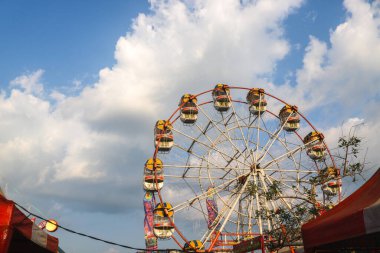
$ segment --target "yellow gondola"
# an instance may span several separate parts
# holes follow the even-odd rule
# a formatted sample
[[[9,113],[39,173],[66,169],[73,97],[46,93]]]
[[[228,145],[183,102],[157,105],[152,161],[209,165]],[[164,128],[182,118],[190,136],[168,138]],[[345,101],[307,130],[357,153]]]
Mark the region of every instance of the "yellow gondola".
[[[284,125],[283,129],[288,132],[293,132],[300,128],[300,117],[298,113],[297,112],[298,108],[296,106],[292,106],[286,105],[280,110],[279,117],[282,125],[283,124]]]
[[[314,160],[321,160],[326,154],[326,148],[323,142],[324,137],[322,133],[316,132],[311,132],[304,138],[304,142],[307,147],[307,151],[306,152],[309,157]]]
[[[319,175],[323,181],[325,181],[335,179],[339,176],[340,172],[338,168],[332,167],[327,167],[323,169],[322,168],[319,172]]]
[[[172,127],[171,123],[165,120],[158,120],[155,125],[154,131],[155,141],[155,147],[157,147],[159,152],[169,152],[173,146],[174,144],[174,140],[172,132]]]
[[[147,191],[155,191],[159,190],[163,187],[164,181],[163,168],[163,164],[161,160],[157,158],[155,159],[151,158],[146,161],[144,168],[144,190]]]
[[[171,221],[171,219],[174,223],[174,210],[172,210],[172,205],[169,203],[160,203],[156,205],[154,212],[153,231],[156,236],[161,239],[169,239],[172,235],[174,232],[174,227]]]
[[[264,113],[266,110],[267,102],[265,98],[264,89],[258,88],[252,88],[248,93],[246,98],[247,102],[249,105],[249,109],[252,114],[257,115]]]
[[[198,115],[198,109],[196,105],[197,101],[197,98],[193,97],[193,95],[189,94],[184,94],[181,98],[179,102],[179,106],[181,106],[180,113],[180,120],[185,124],[193,124],[196,122]]]
[[[334,181],[330,181],[330,182],[323,184],[322,187],[321,187],[324,194],[329,196],[333,196],[337,195],[338,191],[341,186],[341,182]]]
[[[228,111],[232,104],[230,98],[230,90],[227,84],[217,84],[212,92],[212,95],[215,109],[220,112],[224,112]]]

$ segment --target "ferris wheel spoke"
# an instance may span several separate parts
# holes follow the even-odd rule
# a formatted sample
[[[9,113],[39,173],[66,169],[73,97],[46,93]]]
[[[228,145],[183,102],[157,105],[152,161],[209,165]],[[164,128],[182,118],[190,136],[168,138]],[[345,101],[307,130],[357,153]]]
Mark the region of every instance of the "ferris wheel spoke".
[[[242,136],[246,149],[249,150],[249,145],[247,141],[243,132],[242,126],[241,126],[237,117],[237,114],[235,108],[234,103],[231,103],[231,105],[233,112],[234,117],[237,125],[240,130],[240,132]],[[251,159],[251,163],[253,163],[254,162],[252,156],[251,158],[250,152],[248,152],[248,157],[246,157],[244,158],[246,159],[250,158]],[[230,96],[230,100],[232,100],[231,98]]]
[[[173,147],[176,147],[182,150],[207,163],[212,165],[214,167],[209,167],[212,168],[221,168],[221,166],[217,165],[206,159],[202,156],[197,154],[194,152],[193,151],[189,152],[186,149],[179,145],[175,143],[174,143]],[[190,168],[186,168],[186,169],[183,174],[183,176],[187,176],[186,175]],[[225,170],[223,167],[222,170]]]
[[[252,229],[253,223],[252,225],[253,213],[252,213],[254,210],[254,198],[251,194],[249,197],[248,208],[248,230],[247,228],[248,233],[252,233]]]
[[[226,157],[230,159],[233,159],[233,157],[232,157],[224,152],[223,152],[214,146],[210,146],[190,136],[186,134],[181,131],[177,130],[173,128],[173,131],[178,133],[198,143],[206,148],[208,148],[217,152],[221,155],[226,162],[228,162],[227,161]],[[240,164],[248,167],[250,166],[238,160],[234,160]]]
[[[217,237],[221,231],[223,231],[226,224],[235,208],[237,203],[240,199],[241,195],[244,191],[245,187],[247,184],[249,180],[250,179],[248,177],[246,182],[240,190],[238,194],[234,194],[227,200],[228,204],[224,201],[223,200],[224,205],[222,211],[218,216],[216,220],[216,224],[213,224],[213,229],[210,229],[212,230],[206,232],[206,234],[202,237],[202,241],[205,242],[209,240],[211,236],[215,231],[215,230],[218,226],[218,232],[216,236]],[[227,213],[228,209],[230,211]],[[221,225],[222,220],[223,224]],[[215,242],[211,242],[212,244]],[[210,247],[209,250],[211,250]]]
[[[292,213],[294,217],[299,218],[299,217],[294,211],[295,204],[293,206],[289,204],[288,199],[291,199],[291,197],[284,195],[280,192],[277,194],[279,195],[278,197],[285,205],[290,213]],[[269,183],[273,185],[273,181],[270,179],[268,175],[265,175],[265,177]],[[281,223],[280,219],[279,222]],[[281,225],[280,223],[279,225]],[[265,180],[264,181],[265,183]],[[281,181],[280,182],[281,184]]]
[[[258,158],[259,149],[260,143],[260,131],[261,127],[260,129],[261,115],[263,114],[259,113],[258,115],[258,119],[256,123],[256,133],[257,131],[256,140],[256,146],[254,158],[254,163],[257,164]],[[260,97],[260,103],[261,101],[261,95]]]
[[[256,209],[259,214],[261,213],[261,205],[260,205],[258,192],[257,189],[255,193],[256,201]],[[259,229],[259,233],[261,234],[263,233],[262,222],[260,215],[257,220],[258,222]],[[258,183],[257,180],[256,175],[253,176],[254,182],[254,183],[257,187]],[[251,231],[252,230],[248,231],[251,232]]]
[[[162,167],[170,169],[184,169],[182,168],[191,169],[212,169],[221,170],[225,170],[227,169],[232,170],[236,169],[236,167],[220,166],[210,166],[192,165],[184,165],[164,164]],[[240,169],[243,170],[249,171],[251,169]]]
[[[295,215],[294,211],[293,211],[292,207],[286,199],[287,198],[283,198],[283,194],[280,192],[278,192],[279,198],[285,205],[289,211]],[[268,175],[264,174],[265,179],[267,179],[267,180],[271,186],[272,184],[273,186],[273,181],[270,179]],[[264,179],[264,183],[266,183],[265,181]]]
[[[187,207],[192,205],[195,201],[204,199],[206,198],[208,194],[207,192],[204,192],[186,201],[176,205],[171,209],[177,212]],[[237,180],[243,176],[246,176],[250,174],[250,172],[247,173],[229,180],[219,185],[214,187],[214,193],[217,193],[224,190],[230,185]]]
[[[204,244],[208,241],[213,233],[215,233],[216,229],[219,227],[220,223],[223,219],[224,215],[226,214],[230,207],[230,205],[234,199],[235,198],[230,198],[229,201],[230,203],[225,204],[222,209],[218,214],[217,216],[211,225],[211,229],[207,230],[203,236],[202,235],[201,242]]]
[[[252,121],[251,123],[251,113],[249,116],[248,125],[246,125],[247,131],[247,136],[246,138],[248,142],[248,150],[250,154],[252,161],[252,163],[256,163],[256,159],[255,157],[249,148],[250,136],[250,131],[254,122],[258,119],[259,115],[255,116],[255,117]],[[256,147],[255,152],[257,152],[258,147],[256,144]]]
[[[230,131],[234,128],[229,129],[227,126],[232,117],[234,113],[233,111],[229,117],[228,116],[227,122],[225,119],[222,113],[221,112],[221,116],[224,128],[225,128],[225,132],[227,136],[227,137],[230,141],[231,143],[233,138],[231,138]],[[240,152],[239,149],[235,148],[235,150],[241,154],[242,155],[243,155],[244,151]]]
[[[294,154],[291,154],[290,157],[294,164],[294,168],[296,168],[297,179],[298,179],[297,183],[297,187],[299,187],[301,168],[301,160],[302,154],[303,153],[299,152],[299,162],[297,162],[294,156]],[[285,147],[288,152],[290,151],[288,145],[287,147],[287,142],[286,137],[284,141],[283,141],[280,139],[278,139],[281,144]],[[287,122],[290,116],[290,114],[286,120],[286,122]],[[308,168],[303,168],[306,169],[308,170]],[[279,171],[281,172],[280,169]]]
[[[263,148],[264,151],[265,149],[265,153],[262,155],[261,156],[257,162],[258,163],[260,163],[265,157],[269,151],[273,144],[276,140],[283,129],[285,125],[290,117],[290,115],[289,115],[286,120],[283,124],[281,124],[280,128],[275,131],[275,132],[271,134],[271,136],[269,140],[265,145]]]
[[[290,173],[288,172],[303,173],[309,174],[312,173],[318,173],[318,171],[316,170],[300,170],[294,169],[296,170],[292,169],[273,169],[267,168],[264,170],[268,171],[281,172],[285,172]]]
[[[203,108],[197,105],[196,105],[199,111],[201,111],[205,116],[214,126],[219,132],[225,136],[225,137],[235,149],[241,153],[241,152],[237,146],[236,148],[236,146],[228,137],[225,132],[220,129],[217,124],[214,123],[216,122],[213,122],[209,115],[203,110]]]
[[[165,177],[171,178],[175,178],[192,179],[205,179],[222,180],[229,180],[230,178],[225,179],[221,177],[208,177],[204,176],[206,177],[198,176],[185,176],[185,177],[180,175],[176,175],[164,174]]]
[[[249,181],[252,174],[250,172],[247,177],[245,182],[239,191],[236,198],[233,203],[229,211],[220,228],[220,231],[224,231],[223,230],[228,221],[236,206],[240,198],[248,184]],[[213,242],[212,242],[209,248],[209,250],[212,250],[215,241]]]
[[[269,216],[268,210],[270,209],[269,207],[267,198],[264,198],[265,203],[266,207],[266,211],[268,227],[268,230],[270,230],[272,226],[272,222]],[[260,173],[259,172],[258,177],[260,182],[263,187],[264,194],[267,195],[268,193],[268,189],[262,174]],[[276,210],[276,206],[274,201],[271,199],[269,199],[269,201],[271,205],[273,211]]]
[[[294,191],[295,192],[300,194],[303,195],[306,194],[302,192],[298,189],[300,188],[295,188],[285,183],[287,181],[285,180],[277,180],[274,178],[268,175],[268,179],[276,180],[278,182],[289,189]],[[296,182],[296,180],[292,181],[295,182]],[[290,182],[292,182],[291,180]]]
[[[196,122],[195,125],[200,132],[200,136],[199,134],[198,138],[203,135],[207,138],[211,145],[213,143],[212,139],[206,134],[209,128],[212,124],[212,123],[210,120],[204,129],[201,129],[201,128]]]
[[[232,162],[238,159],[239,156],[240,158],[241,153],[238,149],[235,154],[231,157],[225,166],[226,166],[226,167],[230,165],[231,163]],[[214,141],[211,142],[212,147],[213,146],[217,145],[217,143],[221,143],[223,141],[218,139],[224,135],[220,134],[219,134]],[[246,169],[240,167],[238,162],[237,164],[236,162],[237,169],[242,170],[242,171]],[[245,150],[244,150],[241,152],[245,152]],[[240,155],[237,157],[235,156]],[[231,170],[230,168],[229,173]]]
[[[259,178],[263,186],[264,192],[266,195],[269,192],[268,189],[267,183],[265,182],[264,175],[260,173],[259,174]],[[276,210],[277,209],[275,201],[272,200],[274,199],[271,199],[269,200],[273,210]]]
[[[233,160],[231,157],[231,159],[227,164],[226,166],[227,166],[235,159],[238,159],[241,155],[241,154],[237,152],[238,153],[234,153],[236,154],[232,157],[234,158]],[[233,169],[234,168],[230,168],[222,177],[222,179],[226,177]],[[242,168],[239,168],[239,170],[246,171],[250,171],[250,167],[249,169]],[[245,149],[242,151],[245,152]],[[228,168],[228,167],[224,167],[227,168]]]
[[[286,158],[288,158],[301,151],[305,149],[306,149],[307,146],[315,142],[316,141],[310,141],[312,142],[304,143],[295,148],[291,150],[290,150],[277,158],[273,159],[270,161],[266,163],[262,166],[262,169],[266,169],[270,167],[273,163],[277,163],[281,161]]]
[[[198,198],[198,203],[201,209],[202,210],[199,210],[203,215],[205,221],[207,224],[207,219],[206,214],[203,209],[202,205],[199,199]],[[192,191],[195,196],[197,195],[196,192],[192,186],[188,183],[186,179],[184,179],[184,181],[187,185]]]
[[[288,157],[297,153],[305,149],[307,147],[304,145],[302,145],[298,147],[285,153],[277,158],[273,159],[270,161],[261,166],[262,169],[264,169],[268,168],[274,164],[272,163],[277,163],[281,161],[286,158],[290,158]]]

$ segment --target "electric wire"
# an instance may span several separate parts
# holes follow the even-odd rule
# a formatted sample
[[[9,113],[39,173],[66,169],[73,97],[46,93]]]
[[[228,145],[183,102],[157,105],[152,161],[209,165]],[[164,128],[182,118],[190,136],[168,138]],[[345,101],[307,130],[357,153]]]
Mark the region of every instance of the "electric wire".
[[[90,239],[102,242],[108,244],[121,247],[124,248],[129,249],[146,252],[164,252],[177,251],[178,253],[178,249],[159,249],[153,250],[142,248],[135,247],[118,243],[103,239],[90,235],[84,233],[78,232],[72,229],[65,227],[61,225],[57,224],[57,228],[58,227],[66,231],[80,236],[89,238]],[[45,218],[31,212],[21,205],[13,201],[15,205],[16,205],[23,210],[28,213],[28,214],[38,218],[47,222],[49,220]]]

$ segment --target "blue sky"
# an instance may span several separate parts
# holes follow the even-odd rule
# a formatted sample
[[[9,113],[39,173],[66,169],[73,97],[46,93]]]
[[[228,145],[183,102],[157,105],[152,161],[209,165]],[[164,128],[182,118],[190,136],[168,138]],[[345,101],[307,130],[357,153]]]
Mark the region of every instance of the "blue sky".
[[[99,70],[104,67],[111,66],[115,63],[114,56],[115,44],[120,36],[124,36],[130,30],[132,21],[140,12],[149,14],[149,3],[145,1],[122,0],[109,2],[105,1],[82,2],[74,1],[40,1],[36,3],[22,0],[10,1],[5,0],[1,2],[0,30],[3,35],[0,42],[1,52],[0,68],[2,69],[0,84],[3,89],[8,87],[9,82],[19,75],[38,69],[45,69],[44,84],[49,87],[71,86],[75,80],[90,84],[97,80]],[[274,76],[274,81],[283,82],[287,73],[302,65],[303,49],[307,46],[310,34],[328,42],[329,30],[344,20],[345,14],[341,0],[331,1],[306,1],[298,11],[287,18],[284,23],[286,36],[293,45],[300,45],[299,49],[294,48],[278,65],[278,69]]]
[[[90,84],[96,80],[99,69],[115,64],[113,54],[116,42],[120,36],[124,36],[130,29],[131,21],[141,12],[149,12],[149,4],[145,1],[101,1],[41,1],[37,2],[25,1],[6,1],[1,1],[0,29],[3,35],[0,43],[1,49],[1,64],[2,74],[0,82],[2,87],[7,87],[10,80],[22,73],[41,68],[47,71],[44,77],[46,85],[55,87],[71,85],[74,80],[79,80]]]
[[[297,104],[312,122],[325,133],[328,143],[334,146],[341,131],[348,131],[353,124],[365,123],[358,131],[369,151],[367,158],[372,167],[378,167],[380,161],[376,153],[380,145],[376,134],[380,126],[380,66],[380,4],[363,0],[331,1],[292,0],[270,1],[263,7],[263,2],[230,0],[222,1],[135,1],[130,0],[92,1],[52,1],[2,0],[0,5],[0,159],[2,166],[0,185],[7,190],[9,196],[45,216],[54,216],[63,225],[78,231],[138,247],[143,247],[141,168],[152,150],[152,127],[156,119],[167,117],[173,110],[181,94],[190,90],[194,93],[209,89],[214,83],[223,82],[251,87],[259,83],[267,90],[293,104]],[[69,252],[117,253],[129,251],[58,231],[62,248]]]

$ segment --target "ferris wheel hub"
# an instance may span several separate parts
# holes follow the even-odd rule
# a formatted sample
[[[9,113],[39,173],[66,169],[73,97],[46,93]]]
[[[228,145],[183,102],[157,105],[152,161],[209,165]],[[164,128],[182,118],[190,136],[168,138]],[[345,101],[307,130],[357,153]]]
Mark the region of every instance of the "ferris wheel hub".
[[[251,172],[256,173],[259,171],[261,171],[260,164],[258,163],[259,164],[253,163],[250,168]]]

